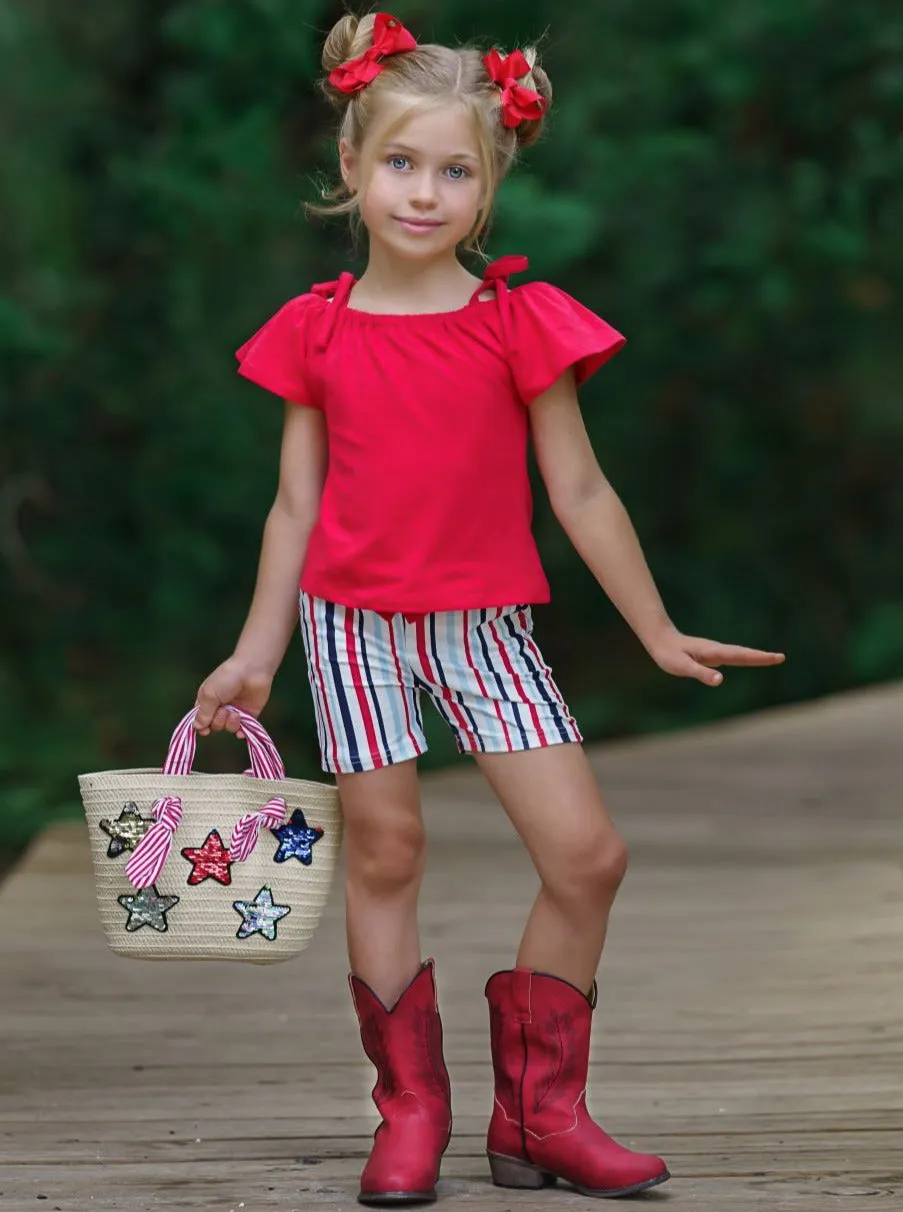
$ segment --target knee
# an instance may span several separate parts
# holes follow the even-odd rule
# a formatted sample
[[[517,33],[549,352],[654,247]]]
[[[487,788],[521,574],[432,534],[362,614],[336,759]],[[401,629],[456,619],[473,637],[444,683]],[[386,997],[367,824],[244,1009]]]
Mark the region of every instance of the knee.
[[[622,837],[609,829],[603,836],[582,839],[578,845],[574,846],[559,865],[560,874],[552,891],[558,896],[569,901],[603,903],[610,902],[616,894],[626,874],[628,865],[628,849]]]
[[[346,835],[347,847],[348,879],[373,895],[391,895],[419,883],[423,873],[426,843],[423,827],[418,823],[348,830]]]

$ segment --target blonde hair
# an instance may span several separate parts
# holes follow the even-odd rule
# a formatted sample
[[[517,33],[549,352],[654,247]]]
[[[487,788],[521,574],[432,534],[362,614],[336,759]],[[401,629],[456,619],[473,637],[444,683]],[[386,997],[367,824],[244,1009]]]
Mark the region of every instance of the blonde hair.
[[[432,109],[450,100],[458,103],[474,119],[485,188],[477,224],[463,246],[480,251],[479,238],[487,228],[496,189],[514,162],[518,149],[531,146],[540,136],[545,118],[522,122],[514,128],[504,127],[501,117],[501,91],[488,74],[481,50],[468,46],[457,49],[437,44],[418,44],[415,49],[385,57],[380,74],[367,87],[348,95],[329,83],[329,72],[362,54],[372,46],[375,13],[360,17],[345,15],[331,28],[324,45],[321,64],[327,76],[320,82],[323,92],[341,115],[337,137],[359,153],[383,101],[394,96],[412,100],[401,122],[416,113]],[[321,214],[349,214],[359,223],[358,195],[343,184],[322,193],[329,205],[308,205],[308,210]],[[530,46],[521,50],[531,71],[518,82],[543,96],[547,113],[553,95],[549,78],[538,64],[536,49]]]

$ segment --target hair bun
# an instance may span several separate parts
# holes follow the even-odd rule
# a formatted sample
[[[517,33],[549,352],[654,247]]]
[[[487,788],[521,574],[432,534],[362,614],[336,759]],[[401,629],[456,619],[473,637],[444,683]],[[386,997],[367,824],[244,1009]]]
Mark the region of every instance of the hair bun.
[[[522,122],[514,129],[518,147],[527,148],[536,142],[540,136],[551,105],[553,93],[550,79],[538,62],[536,47],[526,47],[522,53],[530,66],[530,74],[522,81],[526,87],[534,89],[545,100],[545,112],[542,119]]]
[[[345,108],[349,100],[349,96],[333,86],[329,81],[328,76],[334,69],[364,53],[372,43],[375,14],[369,14],[361,18],[348,14],[338,20],[327,35],[322,52],[321,63],[326,76],[321,82],[322,89],[327,98],[339,109]]]

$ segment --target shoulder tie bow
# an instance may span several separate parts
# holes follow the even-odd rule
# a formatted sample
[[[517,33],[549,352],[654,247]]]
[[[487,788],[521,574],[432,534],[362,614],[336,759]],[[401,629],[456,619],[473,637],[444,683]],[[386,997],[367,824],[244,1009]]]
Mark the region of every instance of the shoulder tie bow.
[[[488,287],[494,288],[496,294],[503,345],[510,355],[513,351],[513,325],[508,280],[511,275],[522,273],[528,269],[529,262],[526,256],[510,254],[496,260],[485,267],[483,279],[471,298],[473,304]]]
[[[531,69],[523,53],[517,49],[503,59],[498,49],[493,48],[483,59],[490,77],[501,89],[501,108],[503,125],[507,128],[514,128],[524,121],[536,121],[542,118],[546,109],[546,100],[537,92],[519,84],[518,79],[529,74]]]
[[[415,49],[418,43],[398,19],[386,13],[381,12],[376,15],[373,28],[373,44],[360,56],[336,67],[329,75],[329,82],[343,93],[352,94],[364,88],[374,80],[383,69],[382,60],[388,56]]]

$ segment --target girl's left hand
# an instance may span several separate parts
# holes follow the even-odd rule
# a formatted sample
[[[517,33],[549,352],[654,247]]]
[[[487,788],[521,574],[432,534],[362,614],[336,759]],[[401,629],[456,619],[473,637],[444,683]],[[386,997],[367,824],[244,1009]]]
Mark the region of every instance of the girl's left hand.
[[[786,659],[783,653],[768,652],[742,646],[726,644],[703,638],[686,636],[675,629],[646,648],[653,659],[664,671],[680,677],[692,677],[710,686],[719,686],[723,680],[723,675],[716,669],[720,666],[757,667],[779,665]]]

